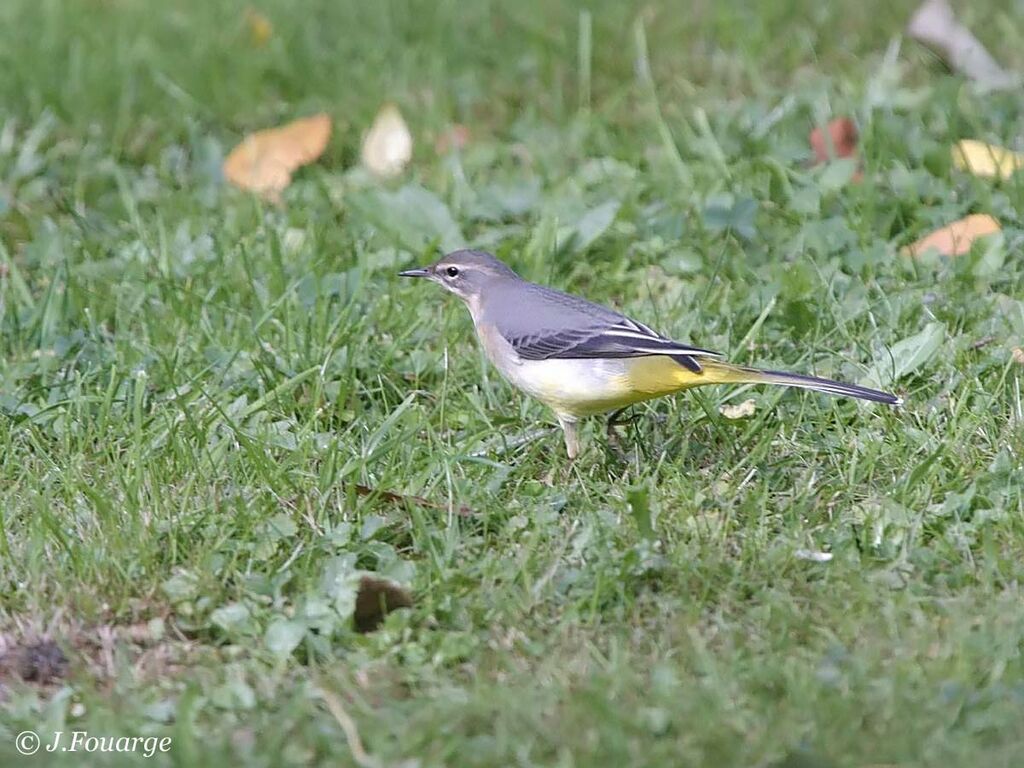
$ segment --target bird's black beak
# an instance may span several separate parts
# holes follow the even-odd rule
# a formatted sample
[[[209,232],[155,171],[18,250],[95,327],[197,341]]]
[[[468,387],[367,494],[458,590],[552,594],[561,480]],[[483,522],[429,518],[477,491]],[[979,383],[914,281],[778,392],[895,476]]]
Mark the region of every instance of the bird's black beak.
[[[427,277],[432,274],[432,270],[428,267],[420,267],[401,271],[398,276],[405,277]]]

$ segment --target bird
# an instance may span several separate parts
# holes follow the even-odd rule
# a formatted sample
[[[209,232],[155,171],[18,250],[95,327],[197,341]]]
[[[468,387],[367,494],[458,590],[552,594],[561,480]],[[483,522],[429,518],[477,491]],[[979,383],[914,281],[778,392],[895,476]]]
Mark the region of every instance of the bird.
[[[571,462],[580,454],[579,421],[586,417],[621,410],[633,404],[708,384],[770,384],[794,387],[897,406],[902,404],[901,398],[890,393],[818,377],[730,364],[718,353],[676,341],[616,311],[583,298],[525,280],[491,253],[467,249],[450,252],[432,265],[400,271],[399,277],[429,279],[462,300],[467,306],[485,355],[508,382],[551,408],[564,433],[565,448]]]

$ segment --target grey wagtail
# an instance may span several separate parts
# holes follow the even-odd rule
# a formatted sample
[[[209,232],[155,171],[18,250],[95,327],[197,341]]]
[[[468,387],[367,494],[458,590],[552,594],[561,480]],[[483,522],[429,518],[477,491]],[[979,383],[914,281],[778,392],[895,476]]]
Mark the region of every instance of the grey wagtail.
[[[462,250],[453,252],[431,266],[406,270],[399,276],[427,278],[459,297],[468,306],[480,341],[488,358],[509,382],[553,409],[563,430],[568,457],[573,460],[580,452],[577,424],[581,417],[622,409],[631,404],[702,385],[760,383],[790,386],[897,406],[903,403],[899,397],[872,389],[821,378],[734,365],[721,361],[719,354],[671,340],[643,324],[610,309],[566,293],[526,281],[492,255],[482,251]]]

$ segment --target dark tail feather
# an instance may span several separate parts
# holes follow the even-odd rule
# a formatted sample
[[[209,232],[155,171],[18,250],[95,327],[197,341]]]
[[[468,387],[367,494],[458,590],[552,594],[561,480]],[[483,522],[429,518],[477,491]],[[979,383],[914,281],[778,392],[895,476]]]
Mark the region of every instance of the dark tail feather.
[[[902,405],[902,399],[896,395],[860,386],[827,379],[779,371],[763,370],[751,368],[742,368],[741,370],[752,375],[752,380],[762,381],[768,383],[807,389],[840,396],[846,396],[896,406]]]

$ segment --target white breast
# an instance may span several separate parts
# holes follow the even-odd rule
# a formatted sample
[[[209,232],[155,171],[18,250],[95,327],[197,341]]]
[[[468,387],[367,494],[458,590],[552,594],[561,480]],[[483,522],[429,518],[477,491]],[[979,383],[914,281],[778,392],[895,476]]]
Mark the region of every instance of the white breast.
[[[477,325],[478,335],[488,357],[503,376],[514,385],[560,413],[582,416],[598,413],[613,409],[629,396],[629,384],[624,361],[612,359],[569,359],[523,360],[505,339],[492,327]]]

